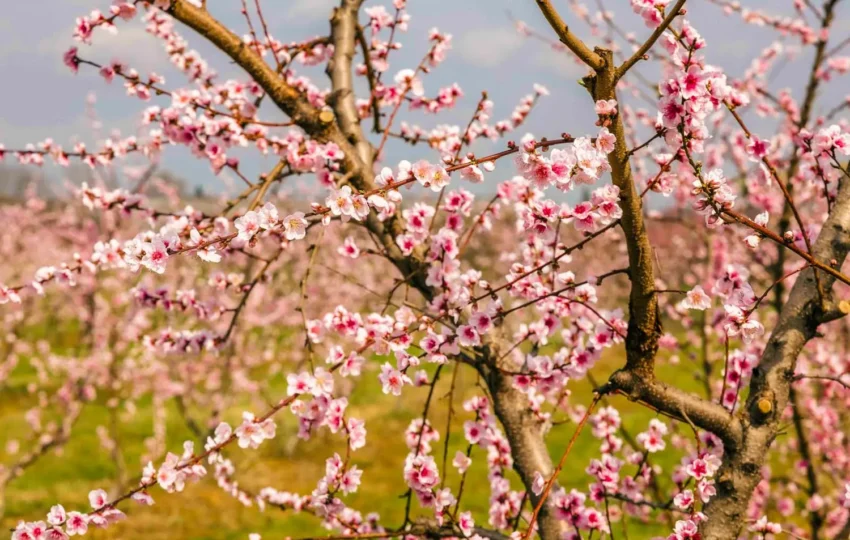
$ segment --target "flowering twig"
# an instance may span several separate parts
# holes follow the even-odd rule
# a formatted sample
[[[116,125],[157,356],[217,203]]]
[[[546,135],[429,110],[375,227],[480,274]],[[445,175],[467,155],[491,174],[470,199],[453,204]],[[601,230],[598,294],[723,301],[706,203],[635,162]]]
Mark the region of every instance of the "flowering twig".
[[[596,392],[591,403],[583,416],[579,422],[558,463],[545,485],[540,495],[539,500],[533,511],[528,523],[528,527],[521,539],[527,540],[533,532],[536,519],[541,509],[546,502],[549,494],[573,447],[585,424],[589,418],[591,413],[602,396],[601,393]]]

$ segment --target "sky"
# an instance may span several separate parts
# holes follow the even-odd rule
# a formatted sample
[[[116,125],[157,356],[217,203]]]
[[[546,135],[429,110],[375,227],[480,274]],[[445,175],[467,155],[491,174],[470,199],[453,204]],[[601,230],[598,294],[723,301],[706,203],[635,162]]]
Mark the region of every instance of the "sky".
[[[84,67],[75,76],[62,63],[61,54],[72,45],[79,45],[81,57],[104,63],[116,58],[144,74],[153,70],[166,76],[166,88],[185,87],[185,78],[171,66],[160,42],[145,32],[140,18],[130,23],[120,22],[117,36],[96,30],[93,45],[75,44],[72,35],[74,19],[96,8],[107,12],[110,0],[5,0],[0,28],[0,141],[9,149],[50,137],[67,148],[79,139],[90,145],[117,129],[125,136],[138,133],[140,113],[148,105],[125,95],[120,81],[107,85],[94,69]],[[402,37],[403,49],[392,54],[389,77],[402,68],[415,66],[427,48],[427,31],[434,26],[454,37],[449,59],[425,79],[426,95],[434,95],[439,87],[457,82],[466,94],[453,111],[436,116],[404,111],[401,118],[428,128],[443,123],[466,124],[483,89],[495,103],[494,118],[506,118],[522,96],[531,92],[534,83],[544,84],[552,93],[537,106],[528,122],[511,138],[518,139],[527,132],[552,138],[565,131],[572,134],[593,133],[595,121],[587,92],[576,83],[585,71],[565,55],[534,39],[522,38],[514,29],[512,18],[522,20],[541,33],[552,34],[533,0],[409,0],[410,28]],[[706,61],[722,67],[731,77],[741,76],[756,54],[778,37],[773,30],[744,24],[738,15],[724,15],[723,9],[706,0],[689,2],[688,17],[707,41]],[[265,0],[262,4],[272,35],[286,43],[328,33],[330,11],[339,0]],[[233,179],[215,176],[207,164],[191,157],[184,147],[167,149],[160,166],[208,192],[228,189]],[[244,76],[237,67],[188,28],[178,26],[181,33],[224,78]],[[809,50],[783,68],[776,78],[776,88],[788,88],[799,97],[811,62]],[[249,30],[240,12],[241,0],[207,0],[212,13],[241,36]],[[632,12],[626,0],[603,0],[619,25],[641,37],[651,33]],[[574,32],[591,44],[599,42],[570,10],[568,0],[552,0]],[[413,148],[393,142],[387,150],[387,162],[433,156],[423,145]],[[792,0],[742,0],[743,5],[777,14],[792,15]],[[250,176],[271,168],[273,162],[254,151],[241,155],[245,172]],[[850,8],[841,5],[836,24],[837,31],[850,31]],[[504,143],[477,142],[474,150],[480,155],[504,147]],[[840,88],[825,96],[825,111],[842,100]],[[99,125],[94,125],[86,106],[87,96],[96,95],[95,110]],[[641,72],[654,81],[658,74],[652,65],[639,65]],[[47,176],[60,177],[66,172],[53,166],[44,168]],[[323,71],[312,72],[317,85],[328,86]],[[169,104],[168,98],[159,98],[163,106]],[[367,0],[366,7],[382,2]],[[588,0],[588,6],[595,6],[598,0]]]

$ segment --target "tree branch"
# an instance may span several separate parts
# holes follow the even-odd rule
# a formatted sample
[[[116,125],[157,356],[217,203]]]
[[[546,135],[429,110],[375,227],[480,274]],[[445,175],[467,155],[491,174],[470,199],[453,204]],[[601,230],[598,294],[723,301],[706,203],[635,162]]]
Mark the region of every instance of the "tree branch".
[[[644,221],[641,196],[636,190],[629,161],[630,156],[626,141],[625,129],[621,115],[617,114],[609,128],[616,138],[614,150],[607,155],[611,171],[612,181],[620,190],[620,206],[623,212],[620,222],[624,235],[629,258],[629,275],[632,282],[629,303],[629,327],[626,341],[627,369],[649,380],[653,378],[654,368],[653,364],[660,334],[660,324],[653,266],[653,252]],[[616,71],[613,64],[613,52],[598,47],[595,52],[602,58],[605,68],[583,80],[594,100],[616,100]]]
[[[593,51],[576,36],[570,30],[558,13],[556,9],[552,6],[550,0],[536,0],[537,5],[555,32],[561,42],[565,44],[573,53],[587,65],[594,70],[598,71],[605,66],[605,60],[600,55]]]
[[[328,111],[319,111],[296,89],[290,85],[281,77],[254,51],[249,47],[235,34],[204,10],[194,5],[187,0],[174,0],[167,11],[176,19],[190,27],[207,39],[247,72],[266,92],[276,105],[296,123],[311,135],[321,141],[333,140],[338,144],[339,134],[334,132],[333,115]]]
[[[380,123],[381,114],[378,100],[375,96],[375,92],[379,83],[378,82],[376,73],[370,57],[370,49],[368,44],[362,27],[357,26],[357,39],[363,55],[366,68],[366,75],[369,86],[370,99],[369,100],[369,106],[372,112],[373,120],[373,130],[376,134],[381,132]]]
[[[789,404],[797,359],[805,344],[815,336],[819,325],[840,316],[844,310],[831,308],[830,292],[837,278],[830,274],[822,276],[822,285],[827,294],[826,307],[822,306],[813,273],[814,269],[807,267],[796,281],[778,319],[749,385],[749,396],[740,416],[744,429],[742,441],[738,447],[726,447],[722,464],[717,476],[718,493],[703,509],[708,518],[701,526],[705,540],[733,538],[741,528],[752,491],[761,479],[760,471],[772,442],[780,430],[781,415]],[[836,260],[840,268],[850,249],[850,182],[842,180],[836,201],[813,247],[813,255],[820,260]]]
[[[695,426],[715,434],[727,445],[733,447],[739,445],[742,435],[742,425],[721,405],[653,379],[648,380],[626,369],[622,369],[613,374],[606,385],[601,388],[599,392],[618,391],[633,401],[641,402],[656,410],[683,422],[692,422]]]
[[[329,110],[320,110],[313,106],[301,92],[291,86],[282,78],[239,38],[207,12],[193,5],[187,0],[174,0],[168,10],[171,15],[196,31],[229,56],[253,78],[266,92],[275,104],[309,135],[319,142],[333,142],[338,145],[344,154],[342,169],[353,186],[364,192],[372,191],[375,187],[371,172],[371,145],[368,159],[365,163],[361,157],[361,148],[365,152],[365,147],[355,135],[354,141],[340,130],[340,125],[359,131],[355,107],[353,120],[348,103],[353,103],[354,96],[344,89],[344,85],[350,83],[350,61],[345,50],[353,51],[356,21],[347,13],[360,5],[355,0],[343,0],[343,7],[335,11],[335,17],[341,17],[338,23],[337,37],[344,51],[334,58],[335,68],[331,70],[339,98],[336,104],[342,115],[339,126],[335,121],[335,114]],[[402,254],[394,239],[404,231],[402,221],[395,215],[382,224],[373,213],[366,220],[366,227],[379,238],[383,247],[393,263],[405,275],[410,275],[419,263],[417,256],[407,257]],[[342,44],[343,36],[348,41],[348,45]],[[425,281],[421,275],[415,279]]]
[[[638,49],[632,56],[616,69],[615,79],[618,80],[624,76],[633,65],[643,58],[646,53],[650,50],[658,39],[669,26],[685,5],[686,0],[678,0],[662,22],[653,32],[647,40]]]
[[[332,90],[328,100],[335,112],[339,126],[343,133],[355,146],[361,160],[371,169],[373,150],[370,144],[365,138],[361,128],[355,98],[352,70],[352,66],[358,34],[357,17],[362,0],[341,0],[340,6],[334,10],[331,20],[331,41],[334,47],[333,57],[328,62],[326,72],[331,79]]]
[[[840,376],[816,375],[798,374],[793,377],[795,381],[804,379],[821,380],[827,381],[839,384],[846,388],[850,391],[850,383],[843,381]]]

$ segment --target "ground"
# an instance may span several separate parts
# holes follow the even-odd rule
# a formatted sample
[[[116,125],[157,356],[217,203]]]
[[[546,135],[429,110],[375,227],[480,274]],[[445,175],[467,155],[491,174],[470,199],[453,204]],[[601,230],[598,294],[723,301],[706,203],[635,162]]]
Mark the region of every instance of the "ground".
[[[130,519],[107,530],[95,530],[89,537],[99,539],[179,538],[184,539],[244,539],[254,531],[266,539],[328,534],[312,515],[271,508],[264,511],[244,506],[218,487],[211,476],[177,494],[166,494],[157,488],[151,490],[157,504],[146,508],[129,501],[122,506]],[[379,512],[386,526],[398,526],[404,517],[402,466],[406,453],[402,433],[412,419],[420,416],[428,388],[408,389],[400,398],[382,394],[377,378],[377,362],[373,362],[351,397],[350,414],[367,420],[367,446],[353,454],[353,460],[364,472],[361,490],[345,499],[348,505],[364,513]],[[94,488],[115,489],[116,468],[109,452],[102,447],[95,429],[109,420],[105,404],[98,402],[88,406],[78,423],[71,441],[57,454],[49,454],[8,486],[3,526],[12,527],[21,519],[41,519],[53,504],[62,503],[68,510],[88,508],[87,493]],[[231,449],[226,453],[237,465],[239,484],[255,492],[265,486],[305,494],[310,492],[324,472],[324,460],[335,451],[344,453],[344,440],[323,430],[310,441],[294,443],[295,425],[289,412],[278,413],[278,437],[256,450]],[[152,408],[149,401],[141,401],[136,415],[121,417],[120,436],[130,482],[135,483],[141,470],[140,458],[144,439],[152,433]],[[19,368],[0,394],[0,421],[4,427],[0,442],[23,436],[27,431],[21,412],[29,399],[25,388],[30,374]],[[476,449],[461,508],[472,511],[477,523],[486,524],[489,492],[483,451]],[[590,479],[583,469],[598,452],[599,441],[586,430],[582,433],[560,477],[561,485],[586,489]],[[459,374],[454,407],[460,417],[454,420],[448,461],[462,446],[462,422],[466,419],[459,396],[468,397],[479,391],[473,370],[464,366]],[[632,435],[644,430],[654,412],[619,397],[612,397]],[[436,390],[429,420],[444,435],[450,378],[445,370]],[[176,452],[192,436],[171,402],[168,417],[168,448]],[[551,456],[557,461],[576,427],[572,421],[555,426],[549,440]],[[648,538],[670,532],[665,524],[630,522],[626,524],[630,538]],[[688,380],[692,391],[700,390],[691,366],[661,365],[660,376]],[[622,349],[614,348],[593,370],[594,380],[602,380],[622,362]],[[592,385],[588,380],[571,383],[573,404],[590,404]],[[657,461],[667,469],[681,458],[674,450],[657,455]],[[456,490],[460,475],[449,465],[448,483]],[[235,407],[225,416],[236,425],[243,407]],[[284,385],[282,379],[273,385],[282,396]],[[435,452],[439,465],[443,439]],[[624,474],[633,474],[635,466],[626,466]],[[617,523],[614,532],[621,532],[624,525]]]

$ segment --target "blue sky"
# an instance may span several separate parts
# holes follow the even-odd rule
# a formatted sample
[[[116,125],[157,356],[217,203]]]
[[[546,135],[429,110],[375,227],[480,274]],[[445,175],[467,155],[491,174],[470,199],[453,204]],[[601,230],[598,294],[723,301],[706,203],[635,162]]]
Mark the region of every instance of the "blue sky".
[[[404,114],[402,118],[429,128],[438,123],[466,123],[482,90],[486,90],[495,104],[495,117],[507,117],[522,95],[530,92],[534,82],[546,85],[553,94],[542,101],[516,139],[528,130],[536,135],[555,137],[565,131],[575,134],[594,131],[594,119],[586,92],[576,83],[584,71],[567,58],[535,40],[522,39],[515,31],[508,13],[543,32],[550,32],[532,0],[410,0],[411,28],[403,38],[403,49],[394,54],[389,76],[401,68],[414,66],[427,48],[427,30],[435,26],[453,35],[454,46],[447,61],[426,78],[426,94],[433,95],[439,87],[457,81],[466,93],[456,109],[438,117],[415,112]],[[74,43],[72,36],[74,18],[96,8],[106,12],[110,0],[28,0],[6,3],[0,23],[0,68],[4,75],[0,90],[0,141],[9,148],[50,137],[68,147],[74,139],[94,143],[97,137],[85,112],[86,96],[93,91],[97,97],[96,110],[102,125],[100,136],[118,128],[125,135],[136,132],[144,103],[125,96],[121,83],[106,84],[93,69],[83,69],[75,76],[61,62],[61,53]],[[773,30],[744,25],[737,15],[725,16],[717,6],[702,0],[690,2],[688,17],[708,41],[707,58],[733,76],[742,74],[755,54],[777,37]],[[117,36],[96,32],[93,46],[80,45],[81,56],[103,63],[116,58],[144,73],[153,70],[165,75],[169,89],[184,85],[184,78],[171,68],[160,42],[144,32],[141,20],[120,24]],[[299,40],[327,33],[329,14],[336,0],[264,0],[263,7],[273,35],[283,41]],[[180,147],[167,150],[161,165],[187,180],[190,185],[201,185],[212,191],[222,190],[226,183]],[[179,31],[224,76],[240,76],[239,70],[186,27]],[[239,34],[247,33],[247,25],[239,13],[240,0],[208,0],[209,9]],[[776,80],[777,88],[789,87],[798,96],[811,59],[808,52],[782,70]],[[626,0],[604,0],[620,25],[642,37],[650,32],[632,12]],[[553,0],[573,30],[593,45],[594,41],[586,26],[570,12],[567,0]],[[745,5],[787,15],[792,14],[792,0],[744,0]],[[414,159],[429,154],[424,147],[390,146],[387,160]],[[243,156],[245,170],[255,174],[271,166],[253,151]],[[850,8],[838,13],[836,35],[845,34],[850,27]],[[842,99],[839,85],[833,85],[821,113]],[[315,71],[315,79],[321,87],[327,84],[323,72]],[[488,142],[479,142],[474,149],[480,153],[491,149]],[[654,81],[655,71],[649,65],[639,68]],[[47,167],[47,175],[62,176],[63,171]]]

